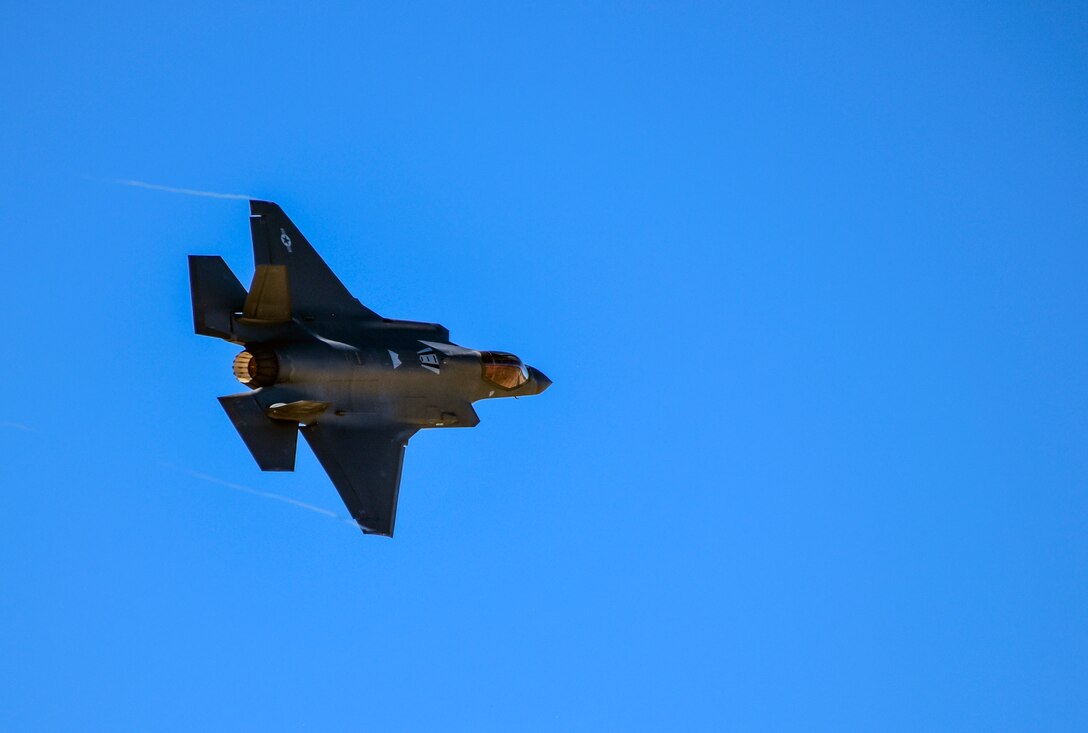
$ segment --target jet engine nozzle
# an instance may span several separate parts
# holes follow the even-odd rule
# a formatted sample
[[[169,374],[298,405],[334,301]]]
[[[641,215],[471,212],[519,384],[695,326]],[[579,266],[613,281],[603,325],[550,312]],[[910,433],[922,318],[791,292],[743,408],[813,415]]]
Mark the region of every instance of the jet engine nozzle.
[[[262,349],[247,349],[238,354],[233,363],[233,373],[237,380],[251,389],[273,385],[276,381],[279,374],[279,364],[276,355],[273,351]]]

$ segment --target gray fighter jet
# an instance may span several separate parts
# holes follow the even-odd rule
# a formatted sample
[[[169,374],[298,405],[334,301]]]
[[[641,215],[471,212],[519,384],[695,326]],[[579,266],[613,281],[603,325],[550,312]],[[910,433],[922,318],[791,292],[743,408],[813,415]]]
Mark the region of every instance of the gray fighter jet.
[[[245,348],[233,361],[234,376],[253,391],[218,398],[262,471],[293,471],[299,429],[330,477],[350,513],[364,533],[393,536],[404,449],[410,437],[422,428],[473,427],[480,421],[471,403],[482,399],[540,394],[552,383],[544,374],[506,352],[472,350],[453,344],[442,325],[383,318],[353,297],[276,203],[253,200],[250,217],[256,270],[248,293],[220,256],[189,256],[189,264],[195,333],[220,338]]]

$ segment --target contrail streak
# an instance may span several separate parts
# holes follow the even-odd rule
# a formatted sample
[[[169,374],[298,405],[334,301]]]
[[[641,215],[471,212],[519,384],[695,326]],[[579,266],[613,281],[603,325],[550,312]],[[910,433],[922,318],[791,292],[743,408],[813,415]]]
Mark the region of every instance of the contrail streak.
[[[28,425],[21,423],[9,421],[0,421],[0,427],[4,427],[18,430],[26,432],[38,432],[37,429]]]
[[[258,198],[247,194],[224,193],[182,188],[168,186],[135,180],[111,179],[105,179],[111,182],[123,185],[167,192],[187,195],[220,199],[227,199],[246,200]]]
[[[224,480],[211,475],[179,467],[169,463],[161,462],[161,466],[207,482],[226,487],[240,492],[283,502],[340,521],[358,529],[357,523],[352,518],[345,518],[335,512],[285,496],[255,489],[250,487]]]

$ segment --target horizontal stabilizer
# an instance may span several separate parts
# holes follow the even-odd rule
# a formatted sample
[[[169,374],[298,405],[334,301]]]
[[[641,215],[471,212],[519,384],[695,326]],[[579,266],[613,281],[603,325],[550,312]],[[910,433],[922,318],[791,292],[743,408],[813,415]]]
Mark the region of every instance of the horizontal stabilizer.
[[[298,431],[297,423],[270,419],[260,405],[254,393],[244,393],[217,398],[221,404],[261,469],[265,471],[294,471]]]
[[[242,310],[247,296],[244,288],[220,256],[194,256],[190,255],[189,260],[191,294],[194,324],[194,329],[197,334],[232,340],[231,319],[233,314]]]
[[[291,320],[291,300],[287,267],[282,265],[257,265],[249,294],[245,301],[243,309],[243,321],[257,324],[286,322]]]

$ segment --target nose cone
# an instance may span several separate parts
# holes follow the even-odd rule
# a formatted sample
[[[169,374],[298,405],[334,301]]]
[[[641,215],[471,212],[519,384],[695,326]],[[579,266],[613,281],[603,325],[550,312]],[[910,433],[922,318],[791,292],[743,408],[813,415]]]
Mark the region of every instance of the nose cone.
[[[552,385],[552,381],[538,369],[530,366],[528,368],[532,381],[537,387],[536,393],[539,394],[543,392]]]

